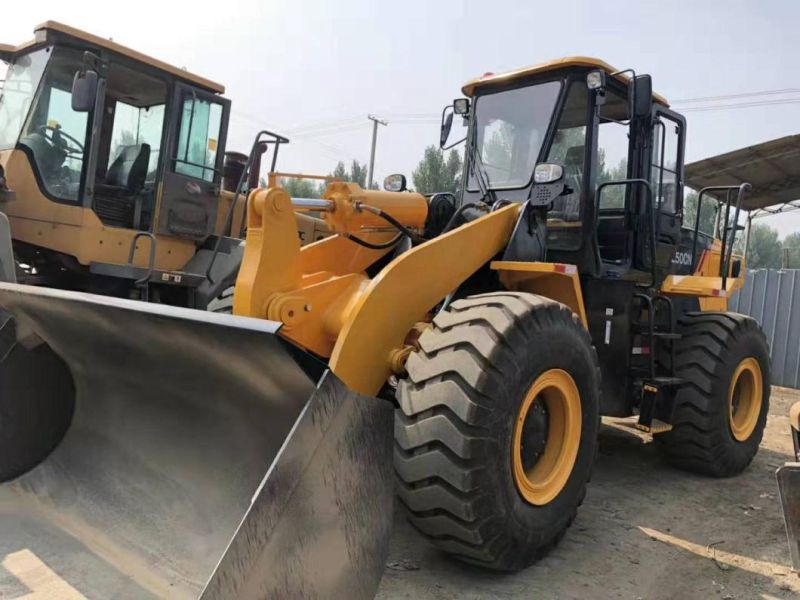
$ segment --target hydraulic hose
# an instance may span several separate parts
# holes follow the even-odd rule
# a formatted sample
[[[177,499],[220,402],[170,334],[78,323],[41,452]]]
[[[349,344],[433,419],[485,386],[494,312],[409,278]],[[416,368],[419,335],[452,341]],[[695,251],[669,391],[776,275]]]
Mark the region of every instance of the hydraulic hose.
[[[365,210],[374,214],[382,219],[397,229],[400,233],[409,237],[413,241],[417,243],[423,243],[427,240],[409,229],[402,224],[389,214],[379,208],[358,202],[357,208],[361,210]]]
[[[465,210],[471,207],[475,207],[484,210],[488,209],[485,204],[481,203],[469,203],[471,204],[463,203],[454,213],[442,231],[442,234],[446,233],[452,229],[454,229],[459,217],[463,214]]]
[[[382,250],[390,248],[396,245],[405,235],[404,233],[400,233],[390,240],[378,244],[374,244],[349,233],[346,233],[342,236],[362,246],[374,250]]]

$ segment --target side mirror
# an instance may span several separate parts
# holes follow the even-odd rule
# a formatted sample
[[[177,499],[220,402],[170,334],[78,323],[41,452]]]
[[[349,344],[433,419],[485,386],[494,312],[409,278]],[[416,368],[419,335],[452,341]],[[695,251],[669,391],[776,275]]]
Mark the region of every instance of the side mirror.
[[[71,96],[71,106],[74,111],[79,112],[89,112],[94,109],[98,86],[98,75],[96,71],[92,70],[85,70],[76,72],[73,80]]]
[[[652,85],[652,79],[650,75],[645,74],[634,77],[629,84],[629,113],[632,119],[646,116],[650,114],[653,100]]]
[[[452,126],[454,112],[446,110],[452,107],[446,107],[443,113],[440,134],[440,148],[444,148],[447,144]]]
[[[405,176],[401,174],[393,174],[385,177],[383,184],[384,190],[391,192],[402,192],[407,190],[407,181]]]

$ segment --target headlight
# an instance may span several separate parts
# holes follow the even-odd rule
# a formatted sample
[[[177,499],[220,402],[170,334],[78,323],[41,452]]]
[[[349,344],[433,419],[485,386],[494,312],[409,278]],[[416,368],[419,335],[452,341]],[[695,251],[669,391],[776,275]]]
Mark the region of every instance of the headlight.
[[[467,115],[469,112],[469,108],[470,104],[469,99],[465,98],[454,99],[453,105],[455,114],[462,115]]]
[[[552,163],[544,163],[536,165],[534,172],[534,182],[541,184],[552,183],[558,181],[563,175],[563,168],[561,165]]]
[[[588,89],[592,90],[596,90],[605,88],[605,73],[600,70],[596,70],[588,73],[586,80]]]

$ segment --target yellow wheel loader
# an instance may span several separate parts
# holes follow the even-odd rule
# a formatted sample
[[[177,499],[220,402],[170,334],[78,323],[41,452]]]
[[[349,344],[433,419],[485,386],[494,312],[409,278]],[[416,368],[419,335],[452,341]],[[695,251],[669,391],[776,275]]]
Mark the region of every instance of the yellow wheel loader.
[[[223,86],[112,42],[53,21],[37,26],[34,40],[20,46],[0,45],[0,58],[9,64],[0,102],[0,208],[9,221],[12,250],[4,242],[3,280],[103,294],[202,309],[233,285],[242,255],[241,239],[246,190],[258,185],[262,153],[271,148],[271,171],[275,171],[279,148],[290,140],[264,130],[257,136],[249,156],[225,151],[230,107]],[[301,236],[311,242],[322,233],[314,230],[319,221],[306,216],[299,224]]]
[[[745,263],[733,251],[745,186],[704,191],[700,196],[719,211],[718,236],[683,222],[682,182],[685,121],[651,90],[650,76],[616,70],[597,59],[578,56],[472,81],[444,115],[441,137],[445,145],[456,113],[466,124],[466,163],[461,194],[426,197],[404,190],[404,177],[391,177],[388,191],[363,190],[356,185],[333,181],[320,200],[293,199],[278,185],[250,191],[247,201],[246,242],[229,315],[8,283],[0,284],[0,304],[8,316],[0,333],[0,411],[0,553],[12,556],[12,567],[34,555],[77,593],[104,597],[183,596],[218,598],[370,597],[383,571],[395,488],[415,527],[446,553],[484,568],[508,572],[526,567],[559,542],[583,500],[596,453],[600,415],[634,417],[674,465],[715,476],[733,476],[750,464],[762,436],[769,398],[769,363],[766,339],[752,319],[725,311],[728,294],[742,285]],[[297,234],[298,213],[318,211],[335,235],[302,247]]]

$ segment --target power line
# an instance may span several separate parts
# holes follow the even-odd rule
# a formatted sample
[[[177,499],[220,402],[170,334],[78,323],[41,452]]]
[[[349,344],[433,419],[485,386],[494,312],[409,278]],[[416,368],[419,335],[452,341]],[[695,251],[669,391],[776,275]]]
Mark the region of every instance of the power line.
[[[345,125],[363,122],[363,116],[358,116],[356,117],[352,117],[337,119],[322,121],[314,123],[285,128],[286,133],[308,132],[309,131],[323,129]]]
[[[690,107],[679,109],[682,112],[710,112],[730,109],[747,108],[751,107],[783,105],[800,104],[800,98],[796,99],[769,100],[727,104],[714,106],[706,106]]]
[[[333,144],[325,143],[311,137],[300,135],[293,136],[303,142],[308,142],[329,150],[330,152],[335,153],[337,159],[341,160],[343,156],[347,156],[352,157],[357,155],[358,153],[354,152]]]
[[[319,146],[323,151],[331,157],[341,161],[342,156],[356,156],[357,153],[332,144],[322,142],[309,135],[301,133],[293,133],[292,137],[302,142],[309,143]],[[253,123],[262,128],[263,122],[240,111],[231,112],[231,117]]]
[[[343,125],[322,129],[303,131],[298,132],[292,131],[284,131],[288,135],[303,135],[313,137],[322,137],[345,132],[353,131],[367,127],[366,123],[360,122],[348,125]]]
[[[675,100],[670,104],[684,104],[709,101],[718,101],[759,96],[778,95],[800,93],[800,88],[787,88],[785,89],[776,89],[754,92],[750,92],[717,96],[701,97]]]
[[[438,124],[441,122],[438,120],[424,120],[418,119],[420,120],[392,120],[393,124]]]
[[[381,113],[386,115],[387,117],[391,117],[393,120],[397,118],[433,118],[440,119],[441,115],[438,113]]]

